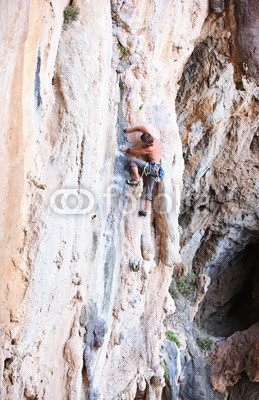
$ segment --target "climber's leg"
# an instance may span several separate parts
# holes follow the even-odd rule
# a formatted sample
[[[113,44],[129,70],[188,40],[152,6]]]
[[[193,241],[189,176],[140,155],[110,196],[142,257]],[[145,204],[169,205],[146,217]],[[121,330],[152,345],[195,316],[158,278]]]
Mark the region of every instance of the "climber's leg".
[[[143,216],[144,217],[151,214],[151,204],[152,202],[150,200],[144,199],[143,204],[143,209],[139,211],[139,216]]]
[[[147,176],[146,178],[145,185],[145,193],[143,206],[143,210],[139,211],[139,215],[144,217],[151,213],[151,207],[153,196],[153,189],[155,182],[155,181],[151,176]]]
[[[137,159],[138,158],[133,158],[131,159],[130,160],[130,164],[132,175],[133,175],[133,179],[130,179],[126,181],[129,185],[136,186],[139,184],[140,176],[139,174],[142,174],[144,167],[146,163],[145,161]]]
[[[138,167],[134,166],[131,166],[131,171],[134,179],[137,183],[139,180],[139,176]]]

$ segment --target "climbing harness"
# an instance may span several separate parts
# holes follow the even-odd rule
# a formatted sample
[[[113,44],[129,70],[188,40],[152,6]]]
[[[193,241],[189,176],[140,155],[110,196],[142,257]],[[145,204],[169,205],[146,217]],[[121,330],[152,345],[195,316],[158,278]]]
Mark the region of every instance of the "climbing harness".
[[[145,177],[146,176],[150,175],[153,171],[152,170],[154,166],[156,169],[155,174],[156,172],[156,177],[151,176],[156,182],[160,182],[164,177],[165,173],[161,165],[161,163],[153,162],[147,162],[144,167],[141,177],[142,179],[145,173]]]

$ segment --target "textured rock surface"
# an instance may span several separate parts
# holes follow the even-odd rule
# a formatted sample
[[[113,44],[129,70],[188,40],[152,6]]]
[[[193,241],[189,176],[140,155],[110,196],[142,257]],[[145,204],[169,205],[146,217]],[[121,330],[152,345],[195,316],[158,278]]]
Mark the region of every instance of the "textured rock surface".
[[[1,344],[1,398],[10,399],[32,398],[45,399],[117,398],[134,399],[138,390],[151,399],[161,399],[164,381],[159,351],[163,337],[163,306],[175,261],[179,261],[179,238],[177,224],[183,165],[181,146],[174,108],[177,84],[185,62],[191,53],[208,10],[208,4],[200,1],[168,2],[166,9],[161,2],[127,2],[102,0],[94,4],[88,1],[75,1],[70,4],[80,10],[78,14],[63,26],[63,11],[68,2],[54,0],[50,1],[19,1],[14,4],[1,2],[1,35],[3,67],[2,84],[4,98],[3,141],[3,221],[5,246],[2,253]],[[135,124],[145,124],[160,138],[164,151],[163,164],[167,171],[165,180],[159,189],[161,194],[165,192],[172,202],[170,211],[161,198],[151,221],[138,218],[139,192],[133,193],[123,184],[126,177],[126,158],[116,149],[126,141],[122,128]],[[140,272],[130,271],[129,261],[133,256],[143,261]]]
[[[188,346],[188,350],[186,354],[185,358],[182,363],[183,365],[183,369],[181,378],[181,395],[183,400],[194,399],[206,400],[209,399],[219,400],[223,400],[225,396],[217,392],[213,392],[211,387],[210,380],[210,372],[205,357],[197,352],[197,347],[193,345],[191,337]]]
[[[252,377],[253,375],[252,381],[256,381],[257,368],[256,367],[256,357],[258,357],[258,347],[256,344],[259,337],[259,322],[245,331],[241,332],[237,332],[218,345],[212,353],[211,356],[212,363],[211,376],[213,387],[221,393],[225,392],[226,388],[236,384],[241,377],[241,373],[247,368],[249,372],[248,375]]]
[[[181,369],[180,356],[180,352],[176,344],[167,340],[164,347],[164,359],[165,381],[166,385],[163,391],[163,399],[177,399],[179,396],[179,388],[178,381]]]
[[[256,13],[252,13],[252,8],[259,2],[240,1],[236,9],[233,2],[211,1],[210,6],[211,13],[203,27],[201,36],[202,40],[196,47],[185,68],[181,81],[177,99],[178,122],[182,139],[185,163],[184,184],[180,221],[182,228],[182,257],[186,269],[196,273],[199,284],[191,309],[195,315],[195,324],[207,334],[213,335],[220,341],[238,331],[243,331],[247,341],[255,341],[255,336],[250,336],[250,327],[258,321],[258,243],[259,239],[258,220],[258,88],[254,79],[250,79],[251,74],[258,79],[258,67],[255,68],[257,49],[250,59],[250,67],[245,69],[241,61],[250,50],[248,36],[253,41],[253,36],[257,29],[253,24],[244,24],[244,20],[253,19],[256,26]],[[220,388],[212,377],[214,387],[224,393],[227,386],[237,381],[242,376],[232,370],[233,381],[226,376],[224,367],[220,378],[228,381]],[[256,387],[244,379],[244,391],[250,394],[251,398],[256,398]],[[232,366],[237,362],[233,347],[226,358]],[[231,390],[229,395],[242,399],[242,379],[238,391]],[[217,362],[224,362],[224,355],[218,355]],[[256,351],[256,345],[252,344],[251,357]],[[242,353],[242,363],[245,363],[245,354]],[[222,348],[229,345],[223,341]],[[202,283],[201,276],[205,276]]]
[[[247,75],[257,77],[257,50],[247,53],[241,38],[245,35],[257,46],[256,21],[246,5],[254,2],[239,2],[244,20],[235,14],[234,2],[189,0],[120,1],[69,1],[78,12],[64,24],[63,12],[68,2],[61,0],[14,1],[0,4],[3,115],[2,178],[2,242],[0,322],[0,397],[6,400],[26,399],[115,400],[178,398],[197,400],[222,398],[221,394],[213,392],[209,382],[206,360],[202,358],[193,339],[192,321],[198,309],[195,323],[215,334],[231,334],[229,328],[235,317],[227,318],[230,307],[237,309],[236,296],[248,303],[251,290],[253,297],[245,319],[237,319],[234,329],[253,324],[258,307],[258,225],[256,173],[258,166],[258,89],[253,80],[241,79],[241,71],[249,55]],[[141,188],[133,190],[124,184],[128,175],[127,158],[118,149],[127,142],[122,128],[143,123],[161,140],[166,177],[160,185],[152,216],[145,219],[138,218]],[[193,266],[198,284],[188,304],[179,297],[176,302],[178,313],[168,291],[174,266],[180,262],[178,220],[181,191],[184,184],[181,216],[183,269],[185,274]],[[245,357],[247,375],[254,381],[258,378],[248,362],[257,358],[255,347]],[[165,340],[165,332],[173,329],[179,337],[180,347]],[[254,391],[245,380],[244,392],[254,395]],[[128,141],[133,145],[139,137],[129,136]],[[175,104],[176,96],[179,131],[177,126]],[[186,164],[183,184],[183,155]],[[242,20],[249,21],[249,32]],[[226,280],[236,284],[223,286]],[[219,312],[221,320],[213,318]]]
[[[252,382],[259,382],[259,338],[257,338],[253,344],[251,350],[246,354],[245,363],[245,370],[249,378]]]

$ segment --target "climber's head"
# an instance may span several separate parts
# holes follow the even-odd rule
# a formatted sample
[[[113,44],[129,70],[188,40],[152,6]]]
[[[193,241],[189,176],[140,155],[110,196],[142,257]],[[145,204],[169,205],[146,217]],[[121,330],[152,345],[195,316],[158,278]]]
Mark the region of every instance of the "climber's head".
[[[148,133],[143,133],[140,137],[141,141],[144,142],[144,143],[149,145],[153,143],[154,140],[152,136]]]

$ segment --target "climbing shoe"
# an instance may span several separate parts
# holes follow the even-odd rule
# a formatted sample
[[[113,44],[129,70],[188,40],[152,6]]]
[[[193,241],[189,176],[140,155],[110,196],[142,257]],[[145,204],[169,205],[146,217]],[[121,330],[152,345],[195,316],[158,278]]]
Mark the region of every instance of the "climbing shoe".
[[[133,179],[129,179],[125,181],[127,182],[126,183],[131,186],[139,186],[140,184],[140,182],[138,182]]]
[[[148,214],[148,212],[141,210],[139,212],[139,216],[141,216],[146,217]]]

